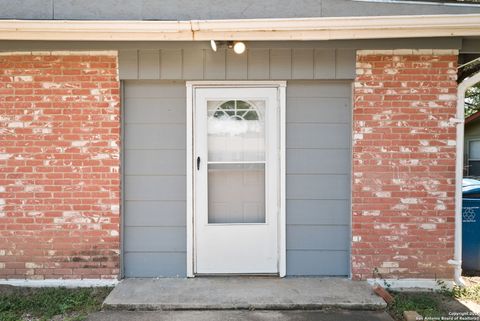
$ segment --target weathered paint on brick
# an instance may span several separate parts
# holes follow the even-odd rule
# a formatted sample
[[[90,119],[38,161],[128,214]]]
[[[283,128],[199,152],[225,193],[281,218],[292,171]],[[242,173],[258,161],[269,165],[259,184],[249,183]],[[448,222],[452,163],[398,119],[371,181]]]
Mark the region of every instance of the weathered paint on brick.
[[[0,178],[0,279],[11,278],[43,279],[116,278],[119,273],[119,199],[120,187],[119,164],[120,100],[117,61],[116,53],[32,52],[11,54],[3,53],[0,58]]]
[[[354,91],[353,134],[352,219],[352,274],[355,279],[378,277],[394,278],[398,277],[421,278],[452,277],[454,271],[447,261],[453,258],[454,236],[455,144],[456,138],[455,125],[449,120],[455,116],[457,87],[456,80],[457,52],[449,51],[426,50],[422,51],[406,50],[402,51],[357,51],[357,72]]]
[[[33,53],[0,54],[0,278],[116,278],[119,271],[119,199],[120,187],[119,164],[119,87],[116,55],[96,53],[32,52]],[[400,51],[362,51],[357,54],[353,139],[353,171],[352,272],[355,279],[373,277],[375,269],[385,277],[451,277],[452,269],[446,261],[453,257],[454,223],[455,126],[449,121],[455,114],[457,52],[404,50]]]

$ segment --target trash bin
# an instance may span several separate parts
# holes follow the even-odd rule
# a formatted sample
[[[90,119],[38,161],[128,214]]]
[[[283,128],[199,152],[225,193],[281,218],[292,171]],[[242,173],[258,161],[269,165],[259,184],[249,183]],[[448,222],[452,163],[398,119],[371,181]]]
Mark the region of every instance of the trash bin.
[[[480,181],[471,179],[464,179],[462,183],[463,204],[462,205],[462,258],[462,268],[466,271],[480,271]]]

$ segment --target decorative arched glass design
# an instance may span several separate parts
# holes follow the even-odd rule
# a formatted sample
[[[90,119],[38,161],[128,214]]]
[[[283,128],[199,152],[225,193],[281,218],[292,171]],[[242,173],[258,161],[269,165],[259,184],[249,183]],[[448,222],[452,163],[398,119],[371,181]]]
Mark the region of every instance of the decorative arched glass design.
[[[265,124],[264,120],[265,106],[265,101],[230,100],[224,101],[211,101],[207,102],[208,110],[207,118],[209,161],[263,161],[265,156]]]
[[[240,100],[230,100],[219,105],[212,117],[218,118],[222,118],[224,117],[236,120],[259,120],[259,116],[258,112],[255,107],[250,103],[246,101]]]

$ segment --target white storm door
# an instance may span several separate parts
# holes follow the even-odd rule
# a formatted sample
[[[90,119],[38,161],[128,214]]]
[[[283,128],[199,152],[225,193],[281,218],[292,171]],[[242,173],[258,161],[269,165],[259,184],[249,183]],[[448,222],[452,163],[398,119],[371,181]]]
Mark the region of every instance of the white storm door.
[[[278,221],[280,199],[279,186],[279,123],[278,88],[222,87],[202,87],[194,89],[194,144],[193,161],[194,170],[194,274],[275,274],[279,273],[278,252]]]

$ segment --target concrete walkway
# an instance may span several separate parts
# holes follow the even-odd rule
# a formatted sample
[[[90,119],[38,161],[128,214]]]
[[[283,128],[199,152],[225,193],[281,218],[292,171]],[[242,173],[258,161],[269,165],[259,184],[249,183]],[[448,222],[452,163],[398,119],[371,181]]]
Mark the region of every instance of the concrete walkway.
[[[352,321],[394,321],[387,313],[379,311],[244,311],[239,311],[225,310],[223,311],[166,311],[144,312],[118,311],[107,311],[90,314],[86,321],[341,321],[345,320]]]
[[[387,306],[382,299],[374,294],[370,286],[365,282],[353,281],[341,278],[287,278],[251,277],[200,277],[195,279],[175,278],[149,279],[127,279],[118,284],[106,299],[104,303],[104,309],[137,310],[271,310],[312,310],[325,309],[378,310],[383,309]]]

